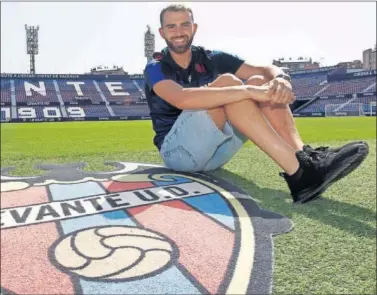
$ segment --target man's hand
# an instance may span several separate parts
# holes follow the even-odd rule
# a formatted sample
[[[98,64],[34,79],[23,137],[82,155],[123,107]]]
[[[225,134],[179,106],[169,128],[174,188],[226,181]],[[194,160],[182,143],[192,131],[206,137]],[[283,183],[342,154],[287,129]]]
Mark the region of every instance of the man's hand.
[[[271,102],[273,96],[276,91],[276,85],[273,85],[275,84],[271,82],[260,86],[252,85],[245,85],[246,88],[249,93],[251,98],[256,101],[263,102]]]
[[[296,98],[292,90],[292,85],[286,80],[282,78],[276,78],[267,83],[272,89],[271,102],[277,104],[290,104],[294,102]]]

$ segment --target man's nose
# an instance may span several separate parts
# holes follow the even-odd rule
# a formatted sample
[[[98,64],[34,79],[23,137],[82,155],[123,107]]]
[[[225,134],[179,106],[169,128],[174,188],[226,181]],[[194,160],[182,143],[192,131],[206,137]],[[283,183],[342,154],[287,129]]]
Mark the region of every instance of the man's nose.
[[[184,30],[183,27],[179,26],[176,26],[174,33],[175,33],[175,36],[179,36],[183,35]]]

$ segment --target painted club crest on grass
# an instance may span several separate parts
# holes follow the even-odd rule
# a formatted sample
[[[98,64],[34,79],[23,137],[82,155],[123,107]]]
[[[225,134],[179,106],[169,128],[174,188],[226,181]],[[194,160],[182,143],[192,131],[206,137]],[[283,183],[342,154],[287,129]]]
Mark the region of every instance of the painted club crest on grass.
[[[117,170],[106,172],[89,172],[81,170],[86,164],[42,165],[36,168],[47,170],[43,176],[17,177],[9,175],[10,168],[1,170],[1,293],[20,294],[218,294],[270,294],[272,287],[273,250],[272,235],[287,232],[293,227],[290,220],[278,214],[262,210],[247,194],[225,181],[204,174],[176,173],[164,167],[138,163],[108,162]]]

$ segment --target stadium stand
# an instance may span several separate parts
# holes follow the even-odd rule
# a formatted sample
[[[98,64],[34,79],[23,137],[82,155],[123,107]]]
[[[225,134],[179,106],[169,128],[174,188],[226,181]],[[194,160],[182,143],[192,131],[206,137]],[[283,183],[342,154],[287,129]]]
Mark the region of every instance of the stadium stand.
[[[360,93],[364,91],[364,89],[365,89],[373,84],[373,81],[375,84],[376,78],[371,77],[373,78],[354,79],[356,80],[342,81],[329,83],[327,88],[322,92],[321,91],[321,96],[338,95],[354,93]]]
[[[111,116],[111,115],[105,105],[81,105],[80,107],[82,108],[84,112],[86,117],[90,118],[103,117],[107,117]]]
[[[141,100],[142,93],[138,89],[136,85],[135,86],[136,81],[127,80],[125,81],[119,81],[113,82],[101,81],[98,83],[102,92],[109,101],[117,101],[121,100],[126,102],[137,101]]]
[[[16,100],[18,105],[25,105],[32,100],[35,104],[54,103],[59,103],[56,90],[54,85],[54,81],[51,79],[40,80],[28,79],[21,80],[19,79],[14,79],[15,90],[15,94]]]
[[[10,105],[11,103],[11,85],[10,80],[5,80],[1,79],[1,105]]]
[[[81,100],[86,98],[91,100],[93,102],[101,102],[102,99],[93,82],[93,80],[57,80],[58,89],[64,103],[65,102],[73,102],[81,99]]]
[[[130,105],[126,106],[122,105],[113,105],[112,108],[116,116],[149,116],[149,109],[148,105]]]
[[[293,80],[293,90],[295,93],[298,99],[299,99],[312,96],[316,93],[323,89],[322,83],[326,82],[327,76],[322,74],[316,75],[310,75],[302,77],[298,77]]]
[[[315,73],[298,73],[300,74],[291,73],[293,89],[300,104],[292,108],[294,116],[316,116],[339,115],[376,115],[375,108],[371,107],[371,102],[376,102],[376,71],[356,71],[348,72],[345,70],[333,69],[325,73],[321,72]]]
[[[301,111],[302,113],[307,112],[325,112],[325,106],[328,105],[339,105],[339,106],[345,103],[347,101],[343,98],[338,98],[335,97],[331,98],[321,98],[316,100],[311,104]]]
[[[79,75],[57,75],[1,74],[1,122],[22,122],[86,120],[117,120],[150,119],[150,114],[144,91],[144,79],[142,75],[95,75],[91,74]],[[331,114],[336,114],[340,112],[344,115],[376,115],[376,71],[361,71],[349,73],[329,67],[311,70],[291,72],[293,89],[298,99],[299,104],[292,108],[294,116],[327,116],[330,105]]]

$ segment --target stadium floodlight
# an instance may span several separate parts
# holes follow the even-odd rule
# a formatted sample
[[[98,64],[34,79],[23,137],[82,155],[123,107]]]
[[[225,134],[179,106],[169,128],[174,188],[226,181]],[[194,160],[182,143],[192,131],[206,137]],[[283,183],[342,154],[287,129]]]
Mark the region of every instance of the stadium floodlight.
[[[35,74],[35,55],[38,55],[39,51],[38,40],[38,36],[39,26],[35,27],[36,26],[27,26],[25,23],[26,36],[27,52],[30,56],[30,72],[31,74]]]
[[[144,35],[144,55],[147,59],[148,64],[153,58],[153,54],[155,51],[155,36],[151,31],[151,29],[149,25],[147,25],[147,30]]]

